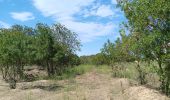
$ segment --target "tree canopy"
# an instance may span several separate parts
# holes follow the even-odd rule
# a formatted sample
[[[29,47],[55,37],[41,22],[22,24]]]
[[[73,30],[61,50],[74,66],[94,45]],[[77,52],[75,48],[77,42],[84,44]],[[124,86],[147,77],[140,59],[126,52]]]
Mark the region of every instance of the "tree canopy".
[[[0,68],[2,73],[5,80],[16,80],[20,79],[24,77],[23,73],[24,69],[24,66],[28,65],[37,64],[41,66],[45,69],[47,70],[49,76],[52,76],[56,74],[61,74],[63,70],[67,67],[77,65],[80,63],[79,58],[75,53],[78,50],[80,50],[80,43],[77,37],[77,33],[72,32],[64,26],[60,24],[55,24],[51,27],[47,25],[42,23],[38,23],[35,28],[31,28],[26,26],[17,25],[13,25],[13,26],[7,29],[0,29],[0,43],[1,41],[0,48]]]

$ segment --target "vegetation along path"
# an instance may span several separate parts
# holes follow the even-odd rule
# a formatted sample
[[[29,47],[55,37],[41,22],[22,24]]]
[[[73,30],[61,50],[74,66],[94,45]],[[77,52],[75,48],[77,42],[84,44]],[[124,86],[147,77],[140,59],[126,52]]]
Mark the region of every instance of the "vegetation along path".
[[[157,91],[152,89],[147,88],[143,86],[138,86],[132,83],[130,80],[122,78],[115,78],[111,77],[111,74],[104,74],[94,70],[92,71],[82,75],[78,75],[77,77],[65,80],[55,81],[57,80],[42,80],[31,82],[25,82],[19,83],[17,84],[17,88],[12,90],[8,88],[8,84],[4,83],[1,79],[0,84],[0,100],[169,100],[168,98]]]

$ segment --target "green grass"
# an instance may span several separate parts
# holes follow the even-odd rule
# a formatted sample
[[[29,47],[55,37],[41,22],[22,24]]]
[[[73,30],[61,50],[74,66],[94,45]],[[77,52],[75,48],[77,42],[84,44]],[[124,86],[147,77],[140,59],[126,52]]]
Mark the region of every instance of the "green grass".
[[[55,79],[60,79],[58,80],[73,78],[77,76],[77,75],[81,75],[86,73],[89,72],[93,71],[94,70],[99,73],[106,74],[113,72],[111,71],[111,67],[106,65],[101,65],[97,66],[93,65],[78,65],[80,66],[76,66],[71,68],[66,69],[64,72],[61,76],[55,76]]]
[[[113,77],[115,73],[116,74],[118,75],[115,77],[120,77],[133,79],[137,79],[138,75],[138,71],[136,69],[136,64],[132,62],[124,62],[122,63],[117,63],[114,65],[119,67],[118,68],[120,69],[113,71]],[[147,70],[144,63],[141,63],[141,67],[144,72],[149,72],[148,67]]]
[[[88,72],[92,71],[94,69],[94,65],[78,65],[80,66],[76,66],[71,68],[67,68],[63,73],[61,76],[55,76],[54,79],[60,79],[58,80],[73,78],[77,76],[77,75],[81,75]]]
[[[97,73],[106,74],[112,74],[114,78],[115,77],[122,78],[127,78],[137,81],[139,81],[139,74],[136,68],[136,63],[132,62],[123,62],[121,63],[115,63],[113,67],[118,66],[118,70],[112,70],[111,66],[105,65],[97,65],[99,66],[93,65],[81,65],[70,68],[68,68],[64,71],[62,75],[58,76],[60,75],[56,75],[52,78],[55,79],[59,80],[68,79],[72,79],[76,77],[77,75],[81,75],[87,73],[87,72],[96,71]],[[143,63],[140,63],[140,65],[142,69],[146,75],[146,79],[149,84],[154,84],[159,81],[159,78],[154,67],[155,65],[156,67],[156,63],[154,62],[152,62],[149,66],[149,64],[145,62],[141,62]]]
[[[135,66],[135,63],[129,63],[125,62],[116,64],[120,69],[121,67],[121,70],[117,70],[114,72],[113,70],[113,77],[116,72],[117,76],[117,77],[128,78],[132,79],[136,79],[138,75],[137,70],[135,68],[136,64]]]
[[[112,74],[113,72],[113,77],[126,78],[128,78],[139,82],[139,74],[136,68],[137,64],[136,66],[136,63],[132,62],[122,62],[124,63],[119,63],[115,64],[116,67],[116,65],[121,69],[113,71]],[[159,77],[156,72],[157,64],[155,62],[151,62],[151,64],[145,63],[147,62],[143,62],[141,63],[140,64],[140,65],[142,69],[142,70],[145,74],[145,77],[147,84],[152,86],[155,87],[159,86]]]
[[[106,65],[98,65],[100,66],[96,66],[95,68],[98,73],[105,74],[112,73],[112,70],[110,66]]]

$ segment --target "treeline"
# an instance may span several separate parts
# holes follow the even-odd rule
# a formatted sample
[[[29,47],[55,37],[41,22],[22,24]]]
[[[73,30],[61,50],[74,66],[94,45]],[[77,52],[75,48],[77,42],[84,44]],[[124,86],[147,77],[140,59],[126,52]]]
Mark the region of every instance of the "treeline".
[[[79,65],[80,61],[79,57],[75,54],[76,51],[80,49],[80,43],[77,37],[77,33],[72,32],[64,26],[60,24],[55,24],[51,26],[42,23],[38,23],[34,28],[18,25],[14,25],[10,28],[7,29],[3,28],[0,29],[0,70],[4,79],[7,81],[11,81],[15,84],[16,80],[18,80],[24,78],[24,66],[32,65],[35,64],[40,66],[47,71],[49,77],[53,76],[54,75],[60,75],[67,68],[75,65]],[[15,86],[12,87],[15,88]]]
[[[100,51],[102,52],[95,54],[97,55],[81,56],[80,59],[82,64],[87,64],[104,65],[108,65],[114,67],[115,65],[115,63],[122,62],[132,62],[136,60],[134,56],[130,54],[129,55],[130,46],[132,46],[132,45],[128,43],[129,39],[129,36],[125,34],[125,32],[126,31],[122,30],[120,32],[120,38],[117,38],[117,40],[113,42],[112,42],[109,40],[104,44]]]
[[[170,94],[170,1],[168,0],[118,0],[118,7],[119,7],[123,10],[128,22],[124,23],[123,22],[122,28],[120,32],[120,38],[119,38],[113,43],[108,40],[107,43],[105,43],[103,48],[101,49],[101,53],[97,54],[95,59],[97,59],[98,63],[102,63],[112,65],[110,66],[115,67],[114,64],[118,62],[131,61],[135,61],[136,63],[136,68],[139,74],[140,81],[141,85],[146,83],[145,79],[145,75],[146,75],[143,71],[140,65],[141,62],[145,61],[149,63],[152,61],[157,62],[157,66],[153,66],[156,71],[161,83],[160,88],[163,92],[167,94],[167,95]]]

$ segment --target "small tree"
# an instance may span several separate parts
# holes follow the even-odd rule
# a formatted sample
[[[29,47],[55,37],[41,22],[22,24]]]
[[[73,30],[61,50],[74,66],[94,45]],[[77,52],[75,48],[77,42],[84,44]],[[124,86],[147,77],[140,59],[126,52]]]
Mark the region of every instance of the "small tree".
[[[10,83],[11,86],[12,84],[11,88],[15,88],[17,80],[23,78],[23,72],[24,68],[23,68],[26,63],[27,57],[26,53],[24,53],[28,51],[26,50],[27,44],[27,37],[25,33],[24,32],[24,27],[18,25],[14,25],[9,29],[1,29],[0,36],[1,34],[0,40],[1,44],[0,45],[0,55],[1,71],[3,75],[3,78]]]
[[[107,58],[107,60],[106,64],[110,65],[112,68],[113,69],[114,68],[115,58],[115,53],[116,55],[115,50],[115,45],[116,44],[112,43],[109,39],[106,44],[105,42],[103,49],[102,47],[101,52],[103,56],[103,58],[104,56],[106,60]]]

